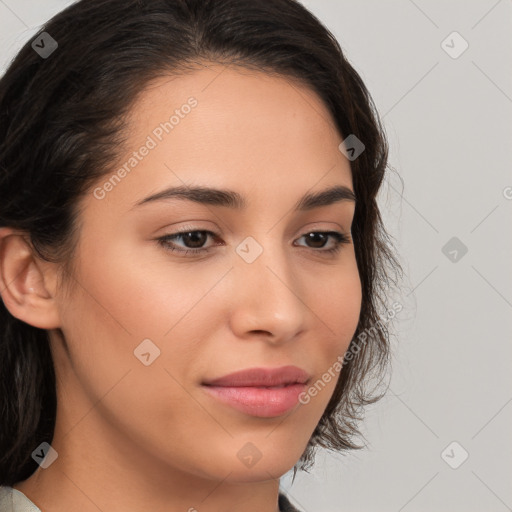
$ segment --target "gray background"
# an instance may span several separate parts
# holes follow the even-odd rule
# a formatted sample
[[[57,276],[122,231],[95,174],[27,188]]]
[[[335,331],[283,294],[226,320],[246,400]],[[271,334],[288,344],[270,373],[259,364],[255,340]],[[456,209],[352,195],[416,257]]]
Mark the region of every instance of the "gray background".
[[[292,486],[290,472],[282,478],[282,486],[303,512],[402,511],[500,512],[512,509],[512,342],[512,249],[511,244],[512,164],[512,43],[511,38],[512,4],[511,0],[350,0],[302,0],[334,34],[366,84],[384,121],[391,148],[390,165],[403,179],[403,185],[394,173],[390,173],[379,198],[385,222],[396,242],[406,274],[400,294],[388,301],[398,300],[405,307],[397,316],[393,341],[393,369],[387,396],[368,410],[363,429],[369,448],[343,456],[320,450],[311,473],[299,473]],[[72,2],[61,0],[0,0],[0,73],[24,42],[36,34],[40,24]],[[463,40],[449,35],[456,31],[470,45],[462,54]],[[442,249],[455,236],[455,244]],[[464,450],[469,457],[461,464]],[[468,251],[462,255],[462,243]]]

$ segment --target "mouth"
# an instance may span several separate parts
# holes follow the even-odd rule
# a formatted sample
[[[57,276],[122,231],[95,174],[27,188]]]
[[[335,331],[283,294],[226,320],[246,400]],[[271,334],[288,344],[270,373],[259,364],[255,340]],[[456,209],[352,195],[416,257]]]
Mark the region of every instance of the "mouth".
[[[202,382],[202,388],[209,396],[224,405],[237,410],[247,415],[264,418],[278,417],[289,412],[298,405],[300,395],[304,390],[311,377],[305,370],[293,365],[288,365],[277,368],[256,367],[237,371],[212,380]]]

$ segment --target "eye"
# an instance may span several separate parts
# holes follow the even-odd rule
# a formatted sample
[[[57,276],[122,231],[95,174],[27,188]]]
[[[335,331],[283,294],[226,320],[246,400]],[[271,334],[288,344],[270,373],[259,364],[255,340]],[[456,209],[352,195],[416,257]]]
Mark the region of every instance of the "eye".
[[[202,247],[210,236],[213,237],[217,237],[216,233],[206,230],[185,230],[187,231],[182,231],[159,238],[157,240],[161,246],[170,251],[175,251],[183,253],[201,253],[208,252],[209,248]],[[185,244],[185,248],[179,246],[174,242],[181,239]]]
[[[157,239],[160,246],[169,251],[192,255],[210,252],[212,247],[203,247],[209,237],[220,240],[216,233],[206,230],[193,230],[186,230],[166,235]],[[308,245],[304,246],[311,248],[315,252],[332,254],[336,253],[340,250],[342,245],[350,243],[350,238],[345,234],[334,231],[325,232],[319,231],[314,231],[302,235],[298,240],[304,238]],[[333,240],[330,248],[323,249],[331,238]],[[184,247],[176,243],[178,241],[184,242]],[[223,245],[221,242],[215,245]]]
[[[324,247],[330,238],[334,240],[330,249],[323,249],[315,252],[332,253],[337,253],[341,248],[342,244],[350,243],[350,239],[345,234],[333,231],[325,232],[320,232],[316,231],[305,234],[300,238],[305,238],[308,244],[312,244],[313,249],[314,248]]]

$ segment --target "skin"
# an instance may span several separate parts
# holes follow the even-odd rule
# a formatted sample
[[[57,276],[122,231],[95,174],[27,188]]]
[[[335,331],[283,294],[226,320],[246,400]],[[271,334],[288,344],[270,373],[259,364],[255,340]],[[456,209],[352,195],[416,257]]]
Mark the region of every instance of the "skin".
[[[342,245],[337,255],[325,255],[321,244],[308,244],[304,234],[321,231],[337,231],[349,237],[356,203],[346,200],[297,214],[291,209],[304,194],[340,184],[353,189],[349,160],[337,149],[342,139],[326,107],[314,92],[291,80],[236,68],[213,65],[178,78],[159,78],[139,98],[131,111],[126,154],[117,163],[120,167],[163,120],[193,95],[199,103],[102,201],[89,194],[81,200],[80,238],[69,295],[58,284],[59,265],[35,258],[21,235],[6,227],[0,230],[1,295],[11,314],[32,325],[49,330],[56,370],[58,409],[53,447],[59,456],[47,469],[38,469],[30,478],[14,485],[45,512],[83,511],[224,512],[228,511],[277,512],[279,479],[297,463],[328,403],[338,378],[333,379],[306,405],[298,404],[291,413],[269,419],[247,415],[207,395],[200,383],[244,368],[296,365],[311,373],[313,384],[345,352],[355,332],[361,308],[361,285],[352,241]],[[245,211],[175,199],[132,208],[140,200],[167,187],[185,184],[233,189],[249,202]],[[223,245],[210,236],[203,243],[211,252],[192,257],[167,250],[154,240],[186,226],[215,232]],[[249,235],[261,245],[263,253],[249,265],[234,250]],[[147,367],[134,356],[134,350],[148,337],[162,353]],[[246,443],[254,444],[262,458],[249,468],[236,455]],[[184,250],[191,239],[177,239],[175,244]],[[336,241],[329,237],[325,247],[333,247]]]

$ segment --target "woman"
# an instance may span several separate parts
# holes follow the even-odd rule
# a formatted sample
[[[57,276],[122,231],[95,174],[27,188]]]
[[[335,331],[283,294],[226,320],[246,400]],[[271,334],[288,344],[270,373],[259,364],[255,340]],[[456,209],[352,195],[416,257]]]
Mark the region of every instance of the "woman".
[[[318,446],[341,452],[362,447],[354,443],[362,406],[380,399],[366,390],[367,380],[386,368],[389,350],[387,331],[374,329],[389,286],[389,268],[399,269],[382,223],[376,199],[387,165],[387,144],[370,95],[329,31],[297,1],[209,0],[81,0],[47,22],[44,31],[23,47],[0,81],[0,185],[1,395],[0,491],[6,510],[98,511],[226,511],[269,512],[297,510],[279,489],[279,478],[292,468],[308,470]]]

